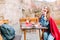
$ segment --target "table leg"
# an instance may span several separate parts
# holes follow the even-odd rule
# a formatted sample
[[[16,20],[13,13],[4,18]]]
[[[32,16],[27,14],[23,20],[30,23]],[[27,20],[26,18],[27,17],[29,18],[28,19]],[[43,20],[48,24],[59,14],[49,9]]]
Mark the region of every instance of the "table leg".
[[[41,40],[40,33],[40,29],[39,32],[39,37]]]
[[[41,36],[41,32],[39,28],[39,36],[40,40],[42,40]]]
[[[24,30],[24,40],[26,40],[26,30]]]
[[[44,35],[43,32],[44,34],[44,29],[42,29],[42,39]]]

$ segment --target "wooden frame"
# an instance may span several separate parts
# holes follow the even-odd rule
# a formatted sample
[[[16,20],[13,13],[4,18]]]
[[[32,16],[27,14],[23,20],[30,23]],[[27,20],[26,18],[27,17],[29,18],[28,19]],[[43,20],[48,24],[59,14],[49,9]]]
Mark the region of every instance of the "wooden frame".
[[[20,24],[20,28],[22,25],[21,24],[25,22],[26,22],[27,19],[31,20],[29,21],[31,22],[38,23],[38,21],[39,21],[37,17],[34,18],[22,18],[19,20]]]
[[[6,23],[7,25],[9,22],[9,20],[0,20],[0,24]]]

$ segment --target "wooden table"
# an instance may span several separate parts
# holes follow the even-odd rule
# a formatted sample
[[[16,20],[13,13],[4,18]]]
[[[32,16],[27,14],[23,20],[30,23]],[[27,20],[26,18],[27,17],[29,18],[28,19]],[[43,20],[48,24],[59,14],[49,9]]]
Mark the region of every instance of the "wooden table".
[[[43,34],[44,33],[44,29],[49,29],[45,27],[33,28],[29,28],[25,27],[27,28],[22,28],[22,29],[24,32],[24,40],[26,40],[26,31],[29,30],[34,29],[39,30],[39,36],[40,40],[43,40],[41,38],[41,34],[40,30],[42,29]]]

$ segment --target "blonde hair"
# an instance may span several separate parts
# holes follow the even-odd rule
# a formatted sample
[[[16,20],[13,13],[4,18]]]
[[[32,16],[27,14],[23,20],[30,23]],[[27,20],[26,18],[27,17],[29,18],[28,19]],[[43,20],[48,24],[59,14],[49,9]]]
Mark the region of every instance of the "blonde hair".
[[[50,14],[51,12],[49,7],[46,8],[47,10],[46,16],[49,21],[50,18]]]

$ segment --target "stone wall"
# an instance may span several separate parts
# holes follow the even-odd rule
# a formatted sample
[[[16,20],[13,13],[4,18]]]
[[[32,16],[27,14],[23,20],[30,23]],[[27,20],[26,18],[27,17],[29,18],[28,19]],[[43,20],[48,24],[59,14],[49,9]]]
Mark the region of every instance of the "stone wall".
[[[19,33],[20,29],[20,25],[19,20],[22,16],[21,5],[19,0],[3,0],[2,2],[1,0],[0,9],[0,16],[4,16],[4,19],[8,19],[9,21],[9,25],[13,26],[14,30],[15,28],[16,34],[21,34]]]

